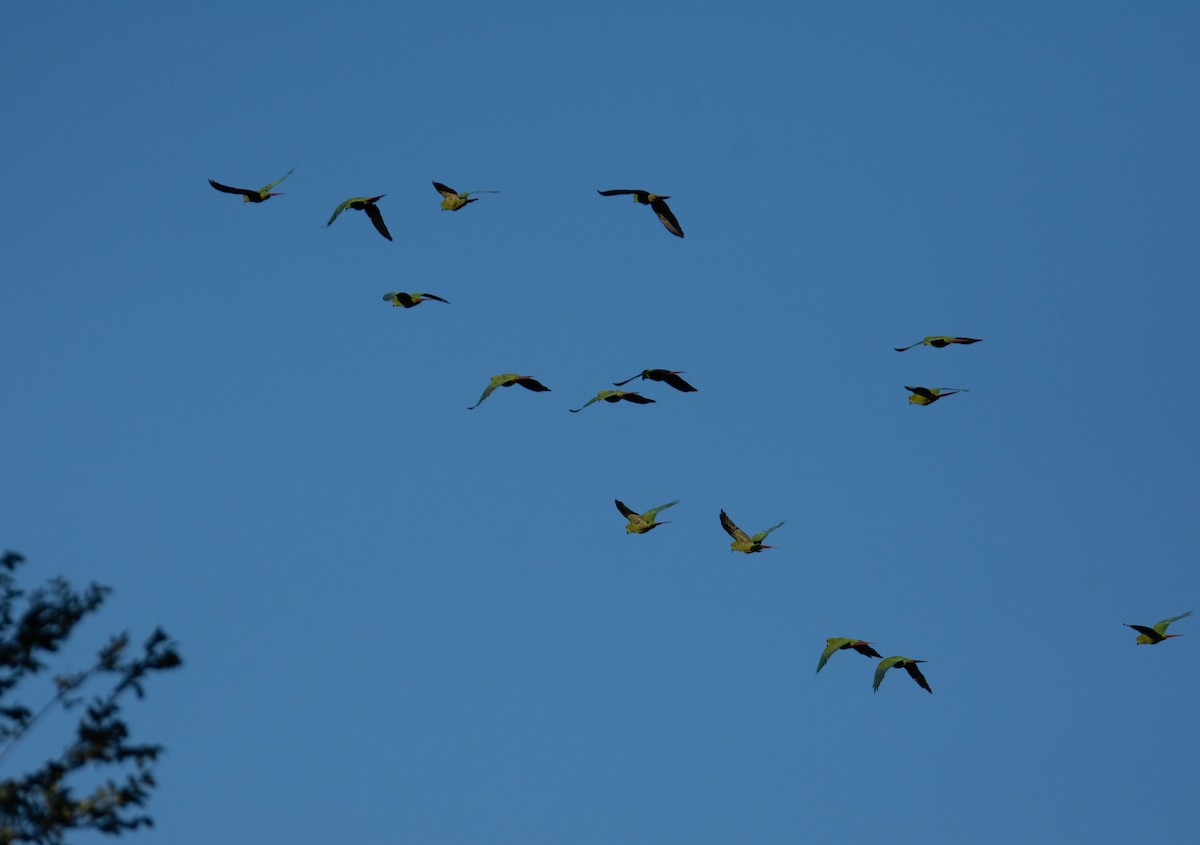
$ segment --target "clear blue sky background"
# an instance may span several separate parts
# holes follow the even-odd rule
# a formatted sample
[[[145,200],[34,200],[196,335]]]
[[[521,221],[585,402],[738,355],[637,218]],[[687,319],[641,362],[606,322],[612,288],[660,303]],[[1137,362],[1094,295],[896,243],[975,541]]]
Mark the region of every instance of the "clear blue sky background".
[[[75,665],[107,631],[163,626],[182,643],[186,669],[157,680],[131,715],[137,738],[166,744],[148,842],[691,843],[1128,842],[1195,837],[1199,618],[1176,623],[1181,640],[1139,649],[1129,628],[1200,607],[1197,595],[1197,323],[1200,10],[1194,3],[548,3],[210,4],[16,4],[0,13],[5,197],[0,217],[0,543],[28,555],[27,576],[110,583],[117,593],[81,636]],[[865,637],[885,654],[922,658],[932,697],[897,671],[872,695],[873,661],[844,651],[813,677],[828,636]],[[685,370],[697,393],[640,385],[658,404],[577,407],[611,382],[653,366]],[[595,193],[612,187],[666,193],[688,237],[672,238],[645,207]],[[786,519],[763,555],[733,555],[716,516],[722,508],[751,533]],[[382,240],[359,211],[321,228],[341,199],[376,193],[395,242]],[[654,533],[627,537],[614,497],[641,509],[680,498]],[[206,179],[257,188],[295,167],[282,196],[257,206],[211,190]],[[492,374],[513,371],[541,378],[551,393],[502,390],[468,413]],[[496,193],[455,214],[441,212],[430,180]],[[976,346],[894,353],[891,348],[942,333],[984,338]],[[925,409],[908,405],[904,384],[971,388]],[[395,310],[380,298],[386,290],[431,291],[452,301]],[[58,742],[49,724],[11,760],[26,764]]]

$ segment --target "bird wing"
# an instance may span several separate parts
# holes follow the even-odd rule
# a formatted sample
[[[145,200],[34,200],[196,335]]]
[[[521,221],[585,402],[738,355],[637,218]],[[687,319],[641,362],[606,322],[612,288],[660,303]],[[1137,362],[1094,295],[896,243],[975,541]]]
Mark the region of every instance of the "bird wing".
[[[619,500],[614,500],[617,508],[621,513],[622,515],[631,520],[638,517],[639,515]]]
[[[851,646],[857,652],[865,656],[876,658],[880,658],[883,656],[873,649],[869,643],[864,642],[860,642]]]
[[[905,386],[905,389],[931,402],[936,400],[940,396],[927,388],[923,387]]]
[[[679,237],[684,238],[684,233],[677,220],[665,201],[659,199],[655,199],[650,203],[651,207],[667,230]]]
[[[276,185],[280,183],[294,172],[295,168],[294,165],[288,172],[281,177],[266,185],[261,189],[260,193],[264,193],[267,192]]]
[[[529,390],[537,392],[547,392],[551,390],[532,377],[522,377],[517,379],[513,382]]]
[[[331,217],[325,226],[327,227],[331,225],[336,219],[356,198],[351,198],[344,201],[337,206]]]
[[[722,509],[720,515],[721,524],[728,534],[734,538],[738,542],[748,543],[752,541],[749,536],[737,526],[732,521]]]
[[[623,400],[632,402],[636,404],[648,404],[655,403],[656,400],[645,397],[635,392],[624,392],[619,398]]]
[[[906,351],[917,346],[922,345],[923,341],[919,341],[903,348],[895,348],[894,347],[895,351],[901,352]]]
[[[682,392],[697,392],[696,388],[683,379],[677,373],[669,372],[660,379],[670,386]]]
[[[638,374],[623,381],[612,383],[616,387],[620,387],[641,376],[644,378],[644,374]]]
[[[759,543],[764,539],[772,532],[784,524],[785,520],[771,527],[752,536],[750,539],[752,543]]]
[[[828,638],[827,645],[820,657],[816,672],[819,673],[830,657],[844,645],[853,641],[848,638]]]
[[[391,242],[392,238],[383,220],[381,212],[373,202],[365,205],[364,210],[379,233]]]
[[[413,298],[409,293],[403,292],[393,292],[384,296],[384,299],[407,308],[412,307],[415,303]]]
[[[494,383],[488,385],[482,393],[480,398],[474,405],[469,407],[468,409],[473,409],[481,404],[493,392],[497,385]]]
[[[952,339],[952,343],[965,344],[963,345],[970,344],[981,342],[981,339],[960,337],[956,337]]]
[[[640,515],[642,518],[647,521],[653,522],[659,512],[668,508],[669,508],[678,503],[679,500],[674,500],[666,504],[658,506]]]
[[[433,294],[425,292],[418,293],[418,295],[425,299],[430,299],[442,302],[448,304],[450,304],[448,300]]]
[[[624,189],[613,189],[615,190],[601,191],[598,190],[598,195],[607,196],[637,194],[644,194],[647,192],[643,191]]]
[[[887,671],[897,663],[907,658],[896,656],[882,659],[878,665],[874,674],[874,681],[873,685],[874,691],[877,691]]]
[[[1155,629],[1147,626],[1135,625],[1126,623],[1128,627],[1133,629],[1153,643],[1159,641],[1163,638],[1161,633]]]
[[[259,197],[258,191],[228,186],[224,185],[209,178],[210,185],[215,189],[222,192],[242,195],[249,197]]]
[[[1191,615],[1191,611],[1186,612],[1186,613],[1160,621],[1154,625],[1154,630],[1161,634],[1165,633],[1169,625],[1174,622]]]
[[[918,667],[917,663],[910,660],[905,663],[904,667],[908,673],[923,689],[932,694],[932,689]]]
[[[450,188],[442,183],[434,181],[432,184],[439,193],[444,197],[448,198],[453,197],[457,197],[458,193],[454,189]]]
[[[586,402],[585,404],[578,409],[569,409],[571,412],[576,413],[582,410],[603,398],[603,390],[602,392]]]

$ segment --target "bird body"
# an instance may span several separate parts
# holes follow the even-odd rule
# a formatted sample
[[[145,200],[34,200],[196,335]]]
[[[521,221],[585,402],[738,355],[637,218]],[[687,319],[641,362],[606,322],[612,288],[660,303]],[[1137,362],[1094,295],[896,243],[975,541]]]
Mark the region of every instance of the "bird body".
[[[1169,625],[1193,614],[1190,610],[1180,615],[1159,621],[1153,627],[1125,624],[1140,633],[1135,643],[1140,644],[1156,644],[1168,638],[1177,637],[1182,635],[1165,633]]]
[[[338,205],[325,226],[329,227],[345,209],[364,210],[372,223],[380,234],[391,242],[392,238],[384,222],[381,213],[375,203],[387,194],[370,197],[355,197],[347,199]]]
[[[881,658],[880,654],[871,647],[871,642],[846,638],[835,637],[826,639],[827,644],[820,658],[816,671],[818,674],[832,655],[839,650],[852,649],[865,656],[876,658]]]
[[[684,371],[674,371],[663,369],[649,369],[641,371],[640,379],[663,382],[682,392],[696,392],[696,388],[684,380],[679,375]],[[620,387],[640,376],[636,375],[623,381],[614,383],[615,387]]]
[[[968,392],[967,389],[937,388],[928,388],[916,386],[905,386],[905,389],[909,391],[913,394],[908,399],[909,403],[923,406],[931,404],[940,399],[958,392]]]
[[[627,533],[643,534],[666,522],[654,521],[659,512],[677,504],[679,500],[674,500],[666,504],[658,506],[641,514],[634,511],[619,500],[615,500],[616,507],[628,521],[626,528]]]
[[[578,412],[598,401],[604,401],[610,403],[616,403],[623,400],[638,404],[650,404],[655,403],[655,400],[644,397],[637,393],[612,389],[600,391],[596,396],[591,399],[578,409],[568,409],[574,413]]]
[[[930,346],[936,348],[943,348],[952,344],[960,344],[967,345],[980,342],[980,339],[948,336],[929,336],[918,342],[906,347],[900,348],[894,348],[895,351],[902,352],[917,346]]]
[[[398,307],[410,308],[415,306],[426,300],[432,300],[450,304],[449,301],[430,293],[420,292],[409,293],[401,292],[388,292],[383,295],[383,299],[392,303],[393,307]]]
[[[684,234],[677,220],[665,201],[669,196],[655,194],[639,189],[616,189],[605,191],[597,191],[601,196],[632,195],[636,203],[649,205],[665,228],[674,235],[683,238]]]
[[[916,683],[928,692],[932,694],[931,688],[916,664],[928,661],[911,659],[900,656],[892,656],[894,657],[883,658],[876,669],[874,677],[874,691],[877,692],[886,672],[893,667],[904,668]]]
[[[480,191],[458,192],[441,183],[434,181],[433,185],[443,198],[440,208],[444,211],[456,211],[468,204],[479,200],[468,198],[473,193],[498,193],[499,191],[492,190]]]
[[[725,531],[734,539],[730,547],[732,551],[740,551],[747,554],[760,552],[764,549],[775,547],[769,545],[765,545],[761,542],[772,532],[784,524],[783,520],[771,527],[752,536],[748,535],[734,524],[725,512],[720,510],[720,522]]]
[[[480,398],[475,405],[469,406],[468,411],[477,407],[498,387],[507,387],[518,384],[529,390],[537,392],[545,392],[551,390],[530,376],[524,376],[514,373],[497,374],[491,378],[490,383],[484,390]]]
[[[244,203],[261,203],[273,196],[279,195],[284,192],[273,192],[269,190],[292,174],[296,167],[292,167],[286,174],[258,190],[239,188],[227,186],[210,179],[208,181],[213,188],[222,192],[242,195]]]

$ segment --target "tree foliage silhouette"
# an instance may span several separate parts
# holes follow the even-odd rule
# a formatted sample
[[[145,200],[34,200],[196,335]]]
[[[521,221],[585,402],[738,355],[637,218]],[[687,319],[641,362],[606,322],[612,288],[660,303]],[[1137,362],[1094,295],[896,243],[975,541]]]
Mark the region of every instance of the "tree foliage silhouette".
[[[155,785],[151,767],[163,749],[161,745],[132,743],[119,704],[131,692],[140,698],[144,695],[143,682],[150,674],[182,665],[174,643],[158,628],[143,645],[140,654],[130,655],[128,634],[115,635],[98,651],[94,665],[81,672],[55,676],[46,691],[48,698],[36,711],[15,700],[16,687],[49,669],[43,658],[58,651],[80,621],[100,607],[110,589],[93,583],[80,593],[59,577],[27,593],[18,587],[15,574],[24,557],[8,551],[0,558],[0,845],[15,843],[58,845],[71,830],[94,830],[113,835],[154,824],[142,809]],[[15,746],[48,713],[56,709],[74,710],[83,705],[74,734],[60,754],[18,777],[5,772],[5,764]],[[82,689],[89,681],[104,679],[104,691],[87,697]],[[77,795],[73,782],[87,780],[86,794]],[[105,780],[96,786],[97,771]]]

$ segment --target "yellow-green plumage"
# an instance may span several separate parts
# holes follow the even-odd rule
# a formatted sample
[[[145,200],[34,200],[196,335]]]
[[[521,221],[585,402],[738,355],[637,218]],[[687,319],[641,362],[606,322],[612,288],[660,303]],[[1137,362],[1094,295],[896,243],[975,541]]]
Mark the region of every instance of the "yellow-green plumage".
[[[1136,642],[1138,644],[1156,644],[1166,639],[1183,636],[1178,634],[1166,634],[1166,630],[1171,624],[1193,614],[1189,611],[1180,615],[1161,620],[1152,627],[1128,624],[1125,625],[1139,632]]]
[[[871,647],[872,643],[868,641],[837,637],[826,639],[826,647],[822,653],[816,669],[816,673],[820,672],[831,656],[839,650],[852,649],[865,656],[876,658],[881,658],[880,654]]]
[[[489,384],[484,390],[480,398],[475,405],[469,406],[468,411],[477,407],[498,387],[508,387],[517,384],[529,390],[537,392],[545,392],[551,390],[531,376],[524,376],[514,373],[497,374],[492,377]]]
[[[679,500],[674,500],[668,503],[639,514],[619,500],[615,500],[616,508],[629,520],[626,529],[627,533],[643,534],[666,522],[654,521],[659,512],[677,504]]]
[[[578,409],[569,409],[572,413],[576,413],[596,402],[603,401],[610,403],[616,403],[620,401],[628,401],[635,404],[653,404],[656,400],[651,399],[641,396],[640,393],[611,389],[601,391],[595,396]]]
[[[762,544],[762,540],[772,532],[784,524],[784,520],[771,527],[752,536],[748,535],[735,524],[722,509],[720,515],[720,521],[723,528],[734,539],[730,546],[731,551],[739,551],[747,554],[760,552],[764,549],[776,547]]]
[[[432,300],[450,304],[448,300],[430,293],[422,292],[407,293],[405,292],[388,292],[383,295],[383,299],[392,303],[393,307],[411,308],[427,300]]]
[[[905,389],[909,391],[913,394],[908,399],[910,404],[925,406],[930,405],[942,398],[952,395],[959,392],[968,392],[968,389],[936,388],[928,388],[917,386],[905,386]]]
[[[876,669],[874,677],[874,691],[877,692],[886,673],[892,668],[904,668],[916,683],[932,695],[932,689],[917,666],[918,663],[927,661],[910,659],[902,656],[893,656],[881,660]]]
[[[281,195],[283,192],[271,192],[271,189],[293,173],[296,167],[292,167],[285,175],[257,190],[226,186],[211,179],[207,180],[213,188],[222,192],[242,195],[244,203],[261,203],[276,195]]]
[[[470,203],[479,201],[468,197],[474,193],[500,193],[495,190],[486,190],[463,192],[458,192],[442,183],[434,181],[433,186],[443,198],[440,206],[443,211],[456,211]]]

